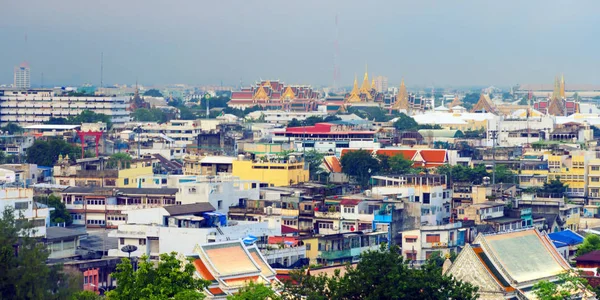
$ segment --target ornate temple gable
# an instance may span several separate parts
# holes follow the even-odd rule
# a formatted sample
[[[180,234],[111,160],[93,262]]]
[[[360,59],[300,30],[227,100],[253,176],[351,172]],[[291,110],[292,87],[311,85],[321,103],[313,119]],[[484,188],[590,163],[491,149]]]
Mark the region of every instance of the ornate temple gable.
[[[398,94],[397,93],[395,104],[394,102],[393,109],[396,110],[405,110],[407,113],[409,108],[408,99],[408,95],[406,87],[403,79],[402,79]]]
[[[254,94],[253,96],[253,100],[256,101],[260,100],[261,101],[265,101],[271,99],[265,89],[264,85],[261,85]]]
[[[495,114],[497,114],[497,112],[495,106],[490,99],[488,95],[482,93],[479,100],[473,107],[471,111],[474,112],[487,112]]]
[[[456,279],[471,283],[475,286],[479,287],[479,293],[486,296],[485,299],[495,299],[495,295],[500,296],[496,299],[504,299],[505,290],[496,280],[490,272],[490,271],[481,261],[473,249],[470,244],[466,244],[464,248],[460,253],[446,274],[452,275]]]
[[[356,76],[355,77],[353,88],[348,97],[346,101],[352,103],[361,102],[361,97],[360,99],[359,93],[358,84]]]
[[[462,100],[461,102],[458,96],[459,95],[456,95],[452,102],[451,101],[450,108],[452,108],[456,106],[461,106],[462,104]]]
[[[563,98],[555,98],[553,97],[550,101],[550,103],[547,110],[547,114],[557,116],[565,116],[565,105],[564,100],[561,99]]]
[[[285,101],[295,100],[296,98],[296,96],[293,89],[292,90],[291,86],[288,86],[285,90],[281,97],[281,100],[287,100]]]

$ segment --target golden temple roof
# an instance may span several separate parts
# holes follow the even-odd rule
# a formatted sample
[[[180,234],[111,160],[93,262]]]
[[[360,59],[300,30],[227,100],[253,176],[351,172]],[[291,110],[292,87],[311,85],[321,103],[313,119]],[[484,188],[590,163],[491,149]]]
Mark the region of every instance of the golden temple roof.
[[[347,100],[347,102],[360,102],[361,100],[360,96],[359,95],[359,90],[358,85],[357,78],[355,75],[355,78],[353,88]]]
[[[408,111],[408,95],[406,87],[403,78],[400,85],[399,91],[396,97],[396,100],[392,108],[396,110],[403,110]]]
[[[281,100],[295,100],[296,98],[296,96],[291,86],[288,86],[284,92],[281,97]]]

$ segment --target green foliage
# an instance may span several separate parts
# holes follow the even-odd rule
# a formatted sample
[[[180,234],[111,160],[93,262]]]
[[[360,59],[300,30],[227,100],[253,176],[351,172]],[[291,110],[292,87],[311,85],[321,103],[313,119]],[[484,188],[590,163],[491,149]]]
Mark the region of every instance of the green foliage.
[[[401,131],[411,131],[418,130],[419,125],[418,124],[413,118],[403,113],[400,113],[398,120],[394,123],[394,127],[398,130]]]
[[[525,97],[522,97],[518,103],[518,105],[528,105],[529,101],[528,102],[528,97],[524,96]]]
[[[75,294],[71,297],[71,300],[100,300],[104,298],[91,291],[82,291]]]
[[[319,175],[325,173],[325,171],[322,167],[324,155],[314,150],[313,150],[306,152],[304,155],[305,162],[308,163],[310,177],[314,179],[319,177]]]
[[[7,134],[11,135],[18,134],[22,133],[24,131],[23,128],[16,123],[9,122],[6,126],[1,127],[0,130]]]
[[[249,284],[241,288],[235,295],[226,297],[229,300],[263,300],[267,299],[272,300],[278,300],[283,299],[275,293],[271,288],[259,283],[250,282]]]
[[[294,118],[286,125],[289,127],[311,126],[313,126],[318,123],[329,122],[341,120],[339,117],[335,116],[331,115],[333,116],[328,116],[324,118],[317,116],[311,116],[302,121],[300,121],[295,118]]]
[[[107,124],[107,128],[112,128],[112,123],[111,119],[108,115],[96,113],[89,110],[85,110],[78,115],[74,116],[70,116],[67,118],[58,118],[52,117],[47,121],[43,124],[64,125],[80,125],[83,123],[93,123],[102,122]]]
[[[515,179],[514,174],[507,166],[503,165],[496,165],[495,169],[496,171],[495,179],[496,183],[515,183]]]
[[[386,110],[380,107],[351,107],[348,109],[348,113],[352,113],[364,119],[371,120],[369,121],[384,122],[388,121],[393,117],[388,115]]]
[[[169,115],[161,109],[157,108],[145,109],[147,108],[139,108],[134,111],[131,115],[134,121],[143,122],[153,122],[164,123],[170,121]]]
[[[396,155],[389,158],[389,168],[391,173],[396,174],[407,174],[411,172],[413,164],[412,160],[404,158],[404,156],[399,154],[400,155]]]
[[[566,191],[567,185],[563,183],[559,180],[555,179],[550,182],[545,182],[543,186],[539,191],[541,193],[546,194],[550,194],[559,196],[559,197]]]
[[[580,299],[576,295],[581,293],[588,285],[585,279],[568,273],[564,273],[559,276],[560,280],[556,283],[543,280],[536,283],[532,288],[533,293],[538,299],[547,300]]]
[[[462,101],[463,103],[463,107],[464,107],[468,110],[469,110],[478,102],[480,97],[480,93],[468,93],[470,94],[466,94]]]
[[[66,223],[67,226],[72,224],[72,218],[65,205],[61,200],[62,197],[52,194],[48,196],[35,196],[34,201],[45,204],[55,209],[51,213],[50,217],[53,224]]]
[[[198,116],[189,108],[183,105],[182,105],[178,107],[180,116],[179,115],[179,119],[184,120],[194,120],[198,118]]]
[[[371,152],[364,150],[358,150],[356,151],[351,151],[343,155],[340,162],[342,166],[342,171],[347,175],[355,177],[358,183],[364,188],[366,188],[371,175],[373,175],[379,171],[379,164],[378,160],[371,155]]]
[[[208,102],[209,108],[226,107],[227,107],[227,104],[230,100],[230,98],[225,96],[219,96],[217,97],[213,97],[208,100]],[[200,101],[200,108],[205,110],[206,108],[206,98],[202,97]]]
[[[579,256],[583,255],[596,250],[600,250],[600,238],[598,235],[590,233],[591,234],[586,235],[582,244],[580,245],[579,246],[576,254]]]
[[[47,141],[39,140],[35,140],[34,144],[26,150],[26,159],[28,163],[36,164],[42,166],[52,166],[58,161],[58,156],[62,154],[63,156],[68,155],[73,160],[81,158],[81,148],[77,146],[72,145],[61,139],[55,138]]]
[[[288,122],[287,127],[298,127],[302,126],[302,122],[295,118],[292,119],[292,120]]]
[[[143,96],[158,97],[163,97],[163,95],[159,90],[155,89],[151,89],[146,91],[143,93]]]
[[[57,265],[50,267],[46,264],[48,253],[45,245],[32,236],[35,232],[31,222],[23,222],[15,219],[15,211],[8,205],[2,213],[0,220],[0,299],[68,299],[78,286],[76,279],[63,272],[62,266]]]
[[[127,153],[115,153],[110,156],[107,162],[107,163],[106,167],[112,169],[125,169],[130,168],[131,160],[132,162],[132,157]]]
[[[201,292],[210,282],[194,278],[195,269],[190,260],[182,266],[182,262],[177,259],[177,253],[173,252],[169,254],[160,254],[160,260],[157,265],[144,256],[140,258],[138,269],[134,271],[129,259],[124,258],[121,263],[117,265],[117,271],[110,275],[117,280],[117,289],[107,292],[107,297],[112,300],[145,299],[203,299],[205,295]]]
[[[473,168],[466,166],[458,165],[454,166],[448,165],[439,166],[436,170],[436,173],[446,175],[451,182],[469,182],[475,184],[481,184],[484,177],[489,177],[491,178],[484,165],[478,165]]]
[[[441,268],[433,263],[428,263],[419,269],[409,267],[409,262],[403,260],[397,247],[393,247],[389,251],[384,245],[380,250],[363,253],[356,267],[347,266],[345,275],[340,275],[339,269],[333,276],[328,277],[323,274],[316,276],[307,275],[305,271],[291,272],[291,281],[285,281],[282,293],[283,299],[405,299],[477,299],[477,288],[467,283],[460,282],[450,277],[441,274]]]

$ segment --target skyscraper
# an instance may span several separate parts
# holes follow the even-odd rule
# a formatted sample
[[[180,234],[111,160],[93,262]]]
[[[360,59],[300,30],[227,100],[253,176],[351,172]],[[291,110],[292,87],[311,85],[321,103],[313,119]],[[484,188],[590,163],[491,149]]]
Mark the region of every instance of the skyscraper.
[[[15,67],[14,74],[14,87],[18,88],[19,89],[26,89],[30,88],[30,70],[29,65],[25,62],[23,62],[19,67]]]
[[[387,92],[388,86],[388,78],[384,76],[376,76],[374,79],[375,83],[375,87],[374,87],[378,92],[382,92],[383,93]]]

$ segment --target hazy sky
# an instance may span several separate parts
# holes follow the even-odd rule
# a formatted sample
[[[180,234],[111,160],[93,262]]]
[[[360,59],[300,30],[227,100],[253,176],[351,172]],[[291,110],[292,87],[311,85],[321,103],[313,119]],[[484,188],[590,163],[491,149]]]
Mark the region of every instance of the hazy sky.
[[[331,84],[333,79],[334,43],[336,39],[335,16],[339,16],[339,61],[342,85],[351,85],[356,73],[361,81],[366,63],[370,74],[389,76],[390,85],[397,85],[402,77],[410,85],[511,85],[517,83],[552,83],[555,74],[564,73],[567,82],[600,84],[600,1],[485,1],[481,0],[467,1],[345,1],[307,0],[299,1],[155,0],[98,0],[94,1],[68,0],[0,0],[0,83],[12,83],[14,66],[26,59],[31,65],[33,85],[39,85],[42,71],[46,84],[100,84],[100,55],[104,52],[104,84],[140,82],[146,84],[178,83],[199,84],[239,84],[241,78],[245,85],[259,79],[280,79],[288,83],[322,85]]]

